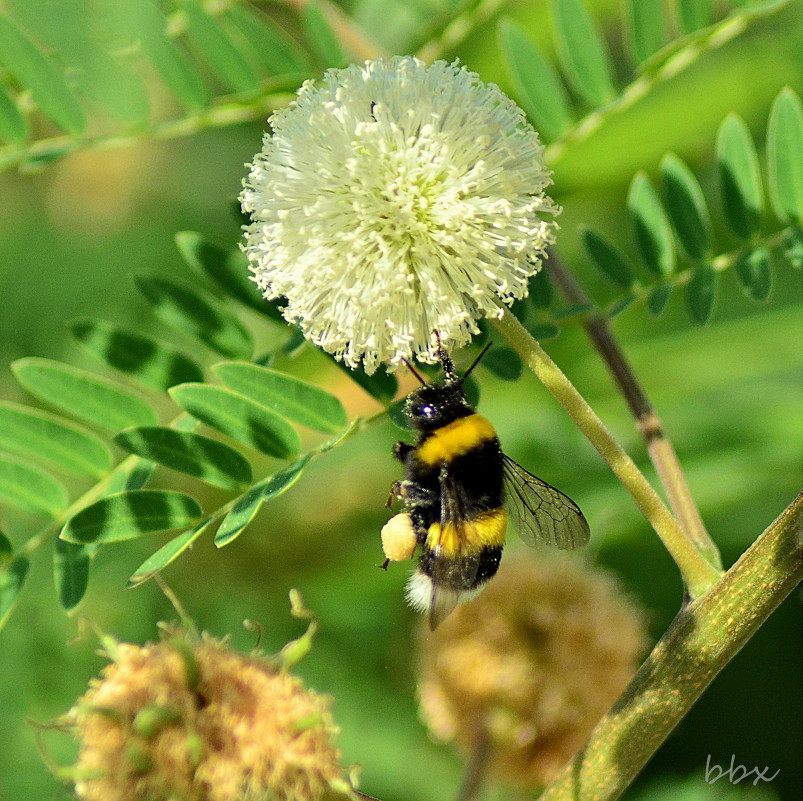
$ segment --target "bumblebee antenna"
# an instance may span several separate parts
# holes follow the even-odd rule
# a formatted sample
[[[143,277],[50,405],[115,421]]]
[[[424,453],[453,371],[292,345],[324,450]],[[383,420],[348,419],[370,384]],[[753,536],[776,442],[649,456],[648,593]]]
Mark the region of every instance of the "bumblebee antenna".
[[[460,380],[461,381],[465,380],[478,364],[483,357],[488,351],[491,347],[493,343],[489,341],[482,350],[471,365],[465,372]]]
[[[406,358],[402,357],[400,360],[408,369],[419,381],[422,385],[426,385],[427,382],[424,379],[420,374]]]

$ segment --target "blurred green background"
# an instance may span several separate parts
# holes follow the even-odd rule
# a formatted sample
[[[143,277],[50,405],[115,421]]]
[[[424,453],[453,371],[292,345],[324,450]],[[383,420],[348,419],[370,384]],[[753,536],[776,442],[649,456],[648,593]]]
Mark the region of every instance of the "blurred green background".
[[[459,783],[462,765],[449,747],[431,743],[416,716],[414,653],[420,622],[403,604],[404,566],[382,573],[378,533],[385,520],[387,489],[399,473],[389,451],[400,432],[385,419],[317,461],[288,493],[263,509],[257,522],[232,546],[218,552],[206,536],[164,575],[200,627],[250,649],[255,639],[241,621],[255,620],[264,627],[263,648],[274,652],[304,627],[290,618],[287,591],[296,586],[321,622],[315,648],[298,670],[313,688],[333,695],[344,762],[363,765],[363,790],[386,801],[450,799]],[[254,122],[167,141],[145,140],[120,149],[80,151],[36,173],[0,173],[0,365],[31,354],[95,368],[68,336],[64,325],[77,316],[96,316],[172,338],[153,319],[131,280],[135,273],[149,269],[191,280],[172,243],[176,230],[197,230],[227,248],[239,240],[239,221],[231,211],[248,161],[259,147],[263,126]],[[792,499],[801,486],[801,402],[803,386],[800,272],[779,264],[771,301],[760,305],[746,299],[730,270],[723,278],[716,316],[705,328],[691,328],[678,295],[657,322],[638,305],[616,319],[615,329],[678,451],[706,523],[728,566]],[[558,245],[563,258],[597,300],[611,300],[617,293],[594,272],[579,251],[578,226],[602,229],[627,250],[631,249],[622,221],[628,181],[639,168],[655,176],[662,153],[673,149],[696,170],[711,205],[716,208],[712,155],[717,126],[730,110],[743,116],[761,145],[771,102],[785,84],[801,92],[802,3],[792,2],[657,88],[555,162],[555,197],[564,208]],[[156,622],[176,617],[155,583],[125,591],[128,575],[166,539],[153,537],[104,549],[95,561],[89,593],[76,614],[66,617],[55,596],[49,548],[38,553],[19,605],[0,636],[0,801],[67,798],[36,752],[38,735],[56,762],[68,763],[74,751],[64,736],[36,728],[66,710],[104,663],[82,617],[124,641],[143,642],[156,636]],[[648,766],[626,798],[737,798],[793,800],[801,797],[801,593],[797,589],[721,675]],[[624,490],[532,375],[510,385],[479,369],[482,412],[492,419],[509,454],[580,502],[591,524],[593,559],[618,574],[623,587],[646,607],[654,639],[666,628],[682,600],[678,572]],[[624,405],[579,326],[568,327],[546,347],[645,471],[655,477]],[[450,19],[455,4],[442,0],[357,0],[342,4],[368,38],[396,53],[413,52]],[[549,4],[533,0],[504,4],[475,32],[448,53],[511,92],[495,36],[495,21],[502,12],[517,20],[548,53],[551,46]],[[343,400],[351,416],[376,412],[379,406],[321,355],[307,350],[280,366],[327,387]],[[736,762],[781,772],[764,788],[709,788],[702,778],[708,756],[720,765]],[[616,54],[622,35],[619,2],[589,2]],[[18,546],[42,523],[4,510],[2,526]],[[25,13],[26,24],[52,25],[61,4],[36,0]],[[0,397],[30,403],[5,366],[0,368]],[[281,328],[249,316],[266,342],[284,335]],[[511,788],[491,788],[487,798],[517,798]],[[722,229],[716,232],[723,249],[735,246]],[[186,342],[206,364],[215,360]]]

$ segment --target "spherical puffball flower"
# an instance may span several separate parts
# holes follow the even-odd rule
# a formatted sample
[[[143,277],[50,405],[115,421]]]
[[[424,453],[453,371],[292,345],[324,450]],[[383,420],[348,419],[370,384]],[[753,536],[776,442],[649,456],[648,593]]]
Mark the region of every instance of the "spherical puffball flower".
[[[337,763],[339,755],[331,740],[336,731],[329,709],[329,700],[304,688],[299,679],[277,668],[273,661],[232,651],[226,644],[205,636],[199,640],[174,632],[160,643],[144,646],[117,644],[114,659],[68,714],[81,744],[78,761],[74,769],[76,796],[83,801],[247,801],[269,798],[275,801],[319,801],[324,798],[354,798]]]
[[[543,786],[554,779],[562,767],[582,745],[594,726],[631,680],[646,644],[643,616],[608,575],[571,558],[517,556],[503,561],[498,574],[477,598],[458,607],[423,644],[419,686],[421,715],[435,738],[454,742],[469,755],[487,746],[489,771],[523,786]]]
[[[394,57],[327,71],[321,83],[305,82],[293,103],[271,116],[262,151],[255,156],[241,196],[242,208],[251,218],[244,244],[253,277],[267,299],[282,299],[286,320],[298,324],[306,337],[353,368],[361,364],[369,374],[383,361],[393,370],[404,357],[437,362],[436,330],[446,349],[467,344],[481,317],[500,316],[504,306],[526,295],[528,279],[537,272],[546,248],[553,240],[559,209],[543,192],[551,182],[541,142],[522,111],[496,87],[464,67],[440,61],[428,65],[415,57]]]

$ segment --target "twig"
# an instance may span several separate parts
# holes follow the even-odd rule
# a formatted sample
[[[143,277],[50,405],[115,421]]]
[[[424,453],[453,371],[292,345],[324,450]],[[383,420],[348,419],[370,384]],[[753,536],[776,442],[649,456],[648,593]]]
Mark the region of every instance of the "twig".
[[[709,536],[692,496],[673,446],[666,435],[661,422],[611,329],[607,318],[597,312],[591,312],[585,318],[583,326],[612,375],[625,399],[645,442],[646,448],[668,497],[670,506],[684,529],[697,548],[716,568],[721,569],[722,565],[718,549]],[[586,293],[553,250],[548,261],[548,270],[570,304],[587,304],[591,302]]]
[[[787,509],[769,526],[709,593],[682,609],[623,694],[594,730],[585,746],[541,797],[539,801],[612,801],[619,797],[712,681],[803,578],[803,493],[800,493]]]
[[[614,438],[600,419],[570,381],[523,326],[509,311],[505,310],[500,318],[492,322],[529,367],[556,398],[598,451],[634,499],[680,569],[690,598],[698,598],[717,582],[721,574],[695,547],[677,521],[632,460]]]
[[[479,733],[466,768],[460,788],[456,797],[456,801],[475,801],[481,788],[490,755],[491,743],[487,728],[483,727]]]

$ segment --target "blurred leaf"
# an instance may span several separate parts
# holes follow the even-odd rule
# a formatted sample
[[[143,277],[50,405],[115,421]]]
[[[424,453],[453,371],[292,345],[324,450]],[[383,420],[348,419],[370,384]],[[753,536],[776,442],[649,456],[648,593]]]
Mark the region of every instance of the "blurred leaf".
[[[737,114],[729,114],[720,126],[717,138],[717,157],[720,195],[726,223],[733,234],[738,238],[747,239],[760,230],[764,206],[762,186],[758,159],[750,132],[742,119]]]
[[[17,508],[40,513],[44,512],[54,517],[67,506],[69,499],[67,491],[63,485],[41,468],[33,464],[0,454],[0,499]]]
[[[311,66],[307,57],[303,50],[285,36],[281,30],[275,26],[269,17],[249,7],[242,5],[237,5],[227,9],[224,13],[226,18],[250,45],[259,64],[268,74],[277,75],[292,73],[307,74],[311,71]]]
[[[266,407],[225,388],[200,384],[184,384],[171,389],[170,394],[178,405],[198,419],[223,433],[264,453],[281,458],[288,458],[300,450],[299,436],[293,427]]]
[[[82,599],[88,586],[89,572],[91,558],[87,546],[68,542],[56,538],[54,545],[53,566],[56,589],[61,605],[65,610],[70,611],[75,608]]]
[[[195,525],[201,515],[201,508],[192,497],[176,492],[152,490],[136,490],[107,496],[80,511],[67,522],[60,534],[60,538],[65,541],[80,544],[117,542],[137,538],[143,534]]]
[[[251,483],[252,477],[250,465],[247,459],[234,449],[222,443],[200,435],[161,427],[141,427],[122,431],[114,437],[115,442],[125,450],[177,471],[193,476],[212,485],[227,489],[236,489]]]
[[[170,346],[144,335],[126,330],[104,320],[83,318],[70,323],[69,328],[76,340],[97,358],[109,366],[126,374],[149,386],[163,390],[180,383],[203,381],[203,372],[195,362]]]
[[[568,78],[581,97],[592,107],[600,107],[614,98],[614,92],[611,78],[612,68],[604,42],[594,21],[582,0],[552,0],[553,15],[557,48]]]
[[[311,456],[307,454],[296,461],[283,470],[257,483],[238,500],[221,524],[215,536],[215,545],[219,548],[229,544],[240,535],[254,518],[262,503],[285,492],[297,481]]]
[[[306,41],[322,68],[343,67],[346,63],[346,59],[339,42],[320,7],[317,3],[312,0],[302,6],[301,19]]]
[[[582,315],[584,315],[594,310],[594,304],[590,302],[585,302],[571,305],[555,311],[553,314],[553,321],[560,321]]]
[[[549,309],[553,299],[553,289],[551,280],[549,274],[549,265],[547,261],[537,274],[531,278],[529,282],[529,295],[534,307],[540,309],[545,310]]]
[[[740,284],[746,295],[753,300],[762,302],[768,300],[772,291],[773,277],[770,251],[763,247],[757,247],[742,252],[735,265],[735,271]]]
[[[557,338],[560,333],[560,329],[557,325],[550,323],[543,323],[534,325],[528,327],[528,330],[535,339],[541,341]]]
[[[22,588],[30,566],[30,561],[26,556],[20,555],[13,559],[0,569],[0,629],[4,625],[15,605],[18,595]]]
[[[70,473],[98,478],[111,469],[112,463],[111,453],[104,443],[93,434],[67,421],[50,414],[21,405],[0,401],[0,447],[16,452],[41,458]]]
[[[151,578],[158,572],[170,564],[192,545],[208,527],[214,518],[210,516],[205,518],[193,528],[173,538],[145,560],[136,570],[127,583],[129,588],[138,586]]]
[[[654,287],[650,292],[647,301],[647,306],[650,313],[653,317],[660,317],[666,309],[673,290],[673,286],[671,282],[661,282]]]
[[[711,0],[679,0],[678,7],[678,14],[682,30],[686,33],[692,33],[706,27],[712,23],[712,4]]]
[[[717,292],[718,280],[718,274],[709,264],[703,264],[694,269],[692,276],[686,288],[686,303],[690,318],[695,324],[702,325],[706,324],[713,315]]]
[[[658,277],[665,277],[671,275],[675,269],[676,253],[670,224],[660,200],[651,182],[643,172],[638,172],[632,180],[627,199],[627,204],[631,219],[635,245],[643,264]]]
[[[500,378],[507,381],[516,381],[522,374],[524,365],[520,357],[512,348],[505,346],[497,346],[491,348],[483,358],[482,364],[495,375]]]
[[[543,57],[535,44],[517,24],[508,18],[503,18],[498,25],[498,34],[505,65],[519,103],[539,132],[548,140],[556,138],[571,124],[572,116],[566,91],[553,67]]]
[[[133,426],[155,424],[157,420],[154,412],[144,400],[130,393],[107,379],[57,361],[35,357],[16,360],[12,365],[12,370],[19,383],[35,396],[85,421],[114,431]]]
[[[143,51],[170,90],[188,110],[193,111],[205,107],[207,103],[207,90],[198,72],[185,53],[173,40],[166,35],[167,21],[156,6],[149,0],[140,0],[135,4],[128,5],[136,14],[134,22],[138,35],[138,39]]]
[[[13,553],[13,548],[11,543],[7,536],[0,530],[0,570],[5,569],[5,568],[11,560]]]
[[[135,279],[139,288],[152,305],[155,313],[165,324],[195,337],[212,349],[224,356],[233,358],[250,356],[253,346],[250,334],[240,321],[235,317],[207,291],[170,279],[153,275],[140,275]]]
[[[369,376],[360,367],[353,370],[330,355],[333,362],[335,364],[370,395],[383,405],[388,403],[394,398],[398,391],[398,381],[396,377],[381,368]]]
[[[256,92],[259,87],[259,77],[239,51],[234,46],[217,20],[210,17],[197,0],[180,0],[181,7],[186,16],[189,37],[221,83],[233,92]]]
[[[784,257],[792,266],[798,270],[803,269],[803,227],[792,227],[784,236],[782,243],[782,252]]]
[[[223,383],[232,390],[262,405],[283,416],[317,431],[335,434],[347,424],[346,413],[339,399],[324,389],[268,368],[246,363],[229,362],[213,366],[213,370]]]
[[[581,233],[582,243],[591,261],[604,276],[620,287],[628,289],[636,282],[627,257],[604,235],[592,229],[582,228]]]
[[[634,293],[628,293],[615,301],[606,311],[606,315],[609,319],[613,319],[627,309],[636,301],[637,297]]]
[[[44,54],[33,41],[6,17],[0,16],[0,62],[30,94],[42,113],[70,134],[77,135],[82,133],[86,125],[86,117],[75,95],[69,86],[62,71],[54,60]]]
[[[702,190],[694,175],[685,163],[673,153],[667,153],[661,161],[661,180],[666,206],[676,234],[680,243],[691,260],[701,261],[710,255],[712,250],[712,237],[710,216]]]
[[[803,223],[803,110],[800,99],[788,86],[776,98],[772,107],[768,124],[767,153],[770,197],[776,216],[784,222]]]
[[[631,29],[631,39],[633,50],[637,63],[641,63],[645,61],[662,47],[664,42],[664,29],[663,0],[629,0],[629,18]]]
[[[261,294],[255,282],[249,279],[248,259],[240,250],[226,251],[204,239],[201,234],[191,231],[181,231],[174,236],[179,251],[185,261],[197,274],[208,277],[224,292],[244,305],[268,316],[277,321],[285,323],[276,301],[268,301]]]
[[[2,85],[0,85],[0,139],[9,142],[19,142],[24,140],[28,132],[28,126],[25,117],[22,115],[13,99],[7,93]]]

